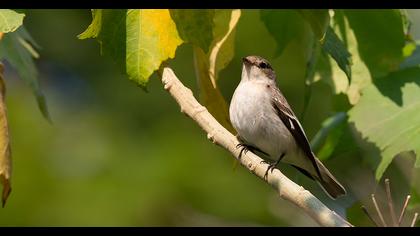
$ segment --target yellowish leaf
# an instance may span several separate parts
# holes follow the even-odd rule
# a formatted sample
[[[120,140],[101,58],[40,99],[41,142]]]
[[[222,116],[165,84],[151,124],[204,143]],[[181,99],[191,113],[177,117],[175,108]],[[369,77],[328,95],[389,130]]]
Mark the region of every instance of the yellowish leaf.
[[[183,42],[179,36],[176,26],[171,17],[169,10],[165,9],[153,10],[149,9],[145,10],[131,9],[127,11],[126,24],[126,70],[130,79],[136,82],[141,86],[145,88],[149,78],[154,71],[158,70],[161,64],[168,59],[174,57],[177,47]]]
[[[194,46],[194,60],[197,78],[199,86],[200,92],[200,100],[214,117],[220,123],[227,129],[231,132],[235,131],[230,122],[228,114],[228,108],[227,104],[218,88],[213,86],[208,72],[209,64],[207,56],[201,48]]]
[[[242,12],[238,9],[232,11],[231,14],[228,30],[225,35],[218,40],[217,37],[214,43],[210,52],[209,59],[209,71],[211,80],[214,87],[216,87],[216,81],[218,77],[218,73],[224,68],[226,67],[228,63],[232,60],[234,53],[234,43],[236,28],[238,22]],[[215,21],[224,20],[219,18],[216,13]]]
[[[234,53],[234,37],[236,29],[235,28],[241,14],[241,10],[217,10],[214,17],[213,39],[209,53],[205,53],[200,47],[194,47],[194,59],[198,83],[200,91],[200,100],[207,108],[212,115],[227,129],[232,133],[236,132],[230,122],[227,104],[217,85],[218,73],[232,60]]]

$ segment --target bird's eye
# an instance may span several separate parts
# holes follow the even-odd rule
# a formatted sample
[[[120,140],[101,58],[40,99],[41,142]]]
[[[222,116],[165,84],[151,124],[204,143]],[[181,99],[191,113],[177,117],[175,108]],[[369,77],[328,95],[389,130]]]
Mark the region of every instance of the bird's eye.
[[[268,68],[269,67],[267,63],[263,62],[262,61],[259,65],[259,67],[265,69],[263,68]]]

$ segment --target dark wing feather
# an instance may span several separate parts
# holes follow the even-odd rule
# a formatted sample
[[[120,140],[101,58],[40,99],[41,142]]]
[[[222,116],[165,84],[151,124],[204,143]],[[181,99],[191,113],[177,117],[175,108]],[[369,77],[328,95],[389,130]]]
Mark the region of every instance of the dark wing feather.
[[[316,163],[315,157],[311,149],[310,145],[304,132],[298,120],[287,102],[287,101],[278,88],[275,88],[273,94],[272,104],[279,117],[290,132],[294,138],[298,146],[302,149],[305,154],[310,160],[314,167],[320,179],[322,179],[318,165]]]

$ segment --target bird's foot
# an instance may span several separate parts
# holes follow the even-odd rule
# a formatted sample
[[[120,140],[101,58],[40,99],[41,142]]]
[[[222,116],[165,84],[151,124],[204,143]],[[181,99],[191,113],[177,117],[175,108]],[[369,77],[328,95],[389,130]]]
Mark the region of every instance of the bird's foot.
[[[264,179],[266,179],[267,181],[268,177],[268,172],[271,172],[272,173],[274,169],[277,165],[277,161],[272,163],[269,163],[265,161],[261,161],[261,163],[265,163],[270,165],[268,166],[264,175]]]
[[[260,162],[261,164],[264,163],[269,165],[264,175],[264,179],[266,179],[267,181],[268,176],[268,172],[272,173],[275,167],[278,165],[285,155],[285,153],[282,153],[282,154],[278,160],[274,162],[271,163],[267,162],[264,160]]]
[[[237,150],[238,148],[242,148],[239,154],[239,160],[241,157],[243,152],[244,153],[246,154],[249,150],[252,150],[252,147],[248,145],[241,143],[240,143],[236,145]]]

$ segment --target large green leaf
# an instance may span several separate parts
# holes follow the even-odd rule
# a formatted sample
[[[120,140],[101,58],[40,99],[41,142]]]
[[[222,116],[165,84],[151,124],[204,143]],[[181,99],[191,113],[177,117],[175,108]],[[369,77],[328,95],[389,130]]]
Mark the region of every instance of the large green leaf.
[[[298,12],[293,10],[275,10],[260,10],[260,17],[266,26],[269,32],[275,39],[277,44],[277,48],[275,52],[276,55],[280,55],[286,47],[292,40],[296,40],[299,38],[301,38],[304,33],[305,29],[304,25],[305,23],[304,19],[300,16]]]
[[[392,73],[386,77],[376,80],[376,83],[368,86],[363,90],[363,94],[360,100],[349,112],[349,121],[354,123],[356,128],[368,142],[372,142],[380,149],[382,158],[380,163],[376,171],[376,178],[380,179],[385,170],[395,156],[400,153],[406,151],[414,151],[417,156],[416,167],[420,167],[420,134],[420,101],[420,68],[412,68]]]
[[[22,25],[25,14],[18,13],[12,10],[6,9],[0,9],[0,32],[5,33],[7,33],[15,31],[16,29]]]
[[[31,45],[31,43],[36,45],[33,40],[24,28],[20,27],[16,32],[6,34],[0,42],[0,59],[4,59],[8,61],[15,69],[18,73],[21,79],[23,79],[31,88],[36,97],[39,109],[40,109],[44,117],[49,121],[51,121],[46,102],[45,97],[39,85],[38,76],[38,72],[34,61],[34,57],[36,58],[39,56],[35,49]]]
[[[402,19],[400,11],[387,9],[388,10],[344,10],[346,16],[349,22],[350,26],[354,31],[358,44],[358,49],[361,57],[366,64],[373,78],[375,78],[384,76],[390,72],[398,69],[403,59],[403,55],[402,50],[405,44],[405,38]]]
[[[177,48],[182,42],[178,34],[175,24],[170,16],[169,10],[164,9],[158,10],[137,10],[131,9],[127,11],[126,27],[127,31],[126,48],[126,68],[129,78],[137,83],[142,87],[145,88],[149,78],[154,71],[158,70],[162,62],[174,57]]]
[[[117,9],[96,9],[92,11],[92,22],[85,31],[78,36],[79,39],[96,38],[99,42],[101,46],[101,54],[106,55],[112,58],[117,64],[122,72],[126,72],[126,16],[127,10]]]
[[[211,44],[213,40],[213,33],[215,10],[213,9],[175,9],[170,11],[171,16],[175,23],[179,34],[183,41],[191,43],[203,49],[204,52],[207,53]]]

